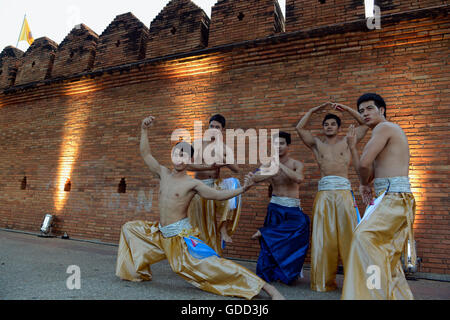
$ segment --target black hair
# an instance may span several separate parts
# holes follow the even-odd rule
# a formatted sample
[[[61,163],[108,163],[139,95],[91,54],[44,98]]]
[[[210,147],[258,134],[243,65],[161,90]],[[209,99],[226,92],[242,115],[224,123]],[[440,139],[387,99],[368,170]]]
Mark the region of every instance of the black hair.
[[[226,121],[224,117],[220,114],[215,114],[217,115],[214,115],[210,118],[209,123],[213,122],[211,121],[216,121],[220,123],[222,126],[222,128],[225,128]]]
[[[357,108],[359,112],[359,105],[364,102],[373,100],[378,109],[382,107],[384,108],[384,117],[386,117],[386,104],[383,98],[379,95],[375,93],[366,93],[364,94],[358,98],[357,103]]]
[[[286,140],[286,144],[289,145],[291,144],[291,135],[288,133],[283,131],[279,131],[278,137],[280,138],[284,138]],[[274,138],[276,138],[276,135],[274,135]]]
[[[180,141],[175,145],[174,150],[176,149],[180,149],[181,152],[189,153],[190,151],[191,159],[194,155],[194,149],[192,145],[184,141]]]
[[[329,114],[326,115],[322,123],[322,127],[328,119],[335,119],[339,128],[341,125],[341,120],[337,115],[329,113]]]

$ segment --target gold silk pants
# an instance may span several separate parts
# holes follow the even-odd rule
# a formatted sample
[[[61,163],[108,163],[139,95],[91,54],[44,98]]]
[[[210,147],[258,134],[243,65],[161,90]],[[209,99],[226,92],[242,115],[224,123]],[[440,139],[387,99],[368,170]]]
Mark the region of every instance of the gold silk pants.
[[[116,275],[124,280],[133,281],[145,281],[152,280],[151,264],[167,259],[173,271],[194,286],[205,291],[224,296],[235,296],[250,299],[259,293],[265,282],[249,270],[231,261],[216,256],[200,259],[196,259],[190,254],[184,239],[185,236],[195,235],[199,234],[193,230],[184,231],[176,236],[165,238],[159,230],[157,222],[137,221],[131,221],[122,226],[116,268]]]
[[[341,299],[361,300],[376,299],[390,300],[395,299],[413,299],[413,295],[406,280],[402,267],[400,258],[407,245],[407,237],[413,243],[412,229],[416,206],[414,197],[412,193],[387,193],[373,213],[367,219],[363,219],[355,230],[347,263],[346,268],[343,290]],[[415,250],[412,254],[415,259]]]
[[[340,256],[346,273],[346,263],[350,248],[353,232],[357,224],[357,214],[351,190],[324,190],[317,193],[313,206],[313,216],[311,248],[311,289],[320,292],[335,290],[337,287],[335,279],[338,267],[339,256]]]
[[[221,235],[220,231],[224,223],[227,223],[227,234],[232,237],[237,227],[241,211],[241,202],[240,197],[236,197],[237,204],[236,204],[235,208],[230,208],[230,201],[208,200],[203,198],[196,194],[191,201],[188,211],[188,215],[192,226],[200,231],[199,238],[203,241],[221,256],[223,252]],[[223,179],[216,179],[211,187],[212,187],[218,190],[223,190],[222,183]]]

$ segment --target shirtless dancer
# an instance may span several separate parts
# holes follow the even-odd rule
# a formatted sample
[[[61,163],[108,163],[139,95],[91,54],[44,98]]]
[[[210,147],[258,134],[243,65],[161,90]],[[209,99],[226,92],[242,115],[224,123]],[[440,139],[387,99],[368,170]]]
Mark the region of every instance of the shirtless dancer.
[[[413,295],[405,278],[400,261],[401,253],[406,248],[407,238],[413,244],[413,227],[415,211],[415,200],[410,188],[409,177],[409,162],[410,158],[408,140],[403,130],[398,125],[386,120],[386,105],[381,96],[373,93],[361,95],[357,102],[357,107],[365,122],[372,130],[372,135],[365,147],[359,161],[360,187],[364,202],[368,204],[372,199],[372,192],[369,184],[373,181],[376,194],[381,200],[369,216],[367,211],[361,222],[355,230],[348,258],[343,288],[342,299],[413,299]],[[368,277],[374,273],[373,269],[378,271],[375,275],[379,276],[378,286],[368,286]],[[412,264],[416,263],[415,245],[411,245]]]
[[[231,236],[235,231],[239,220],[241,209],[241,197],[239,196],[225,201],[211,200],[203,198],[199,195],[195,195],[189,207],[189,216],[191,225],[199,229],[201,238],[221,256],[226,243],[232,242]],[[239,188],[241,184],[237,178],[220,179],[220,170],[226,167],[235,173],[239,172],[238,166],[234,164],[227,164],[224,159],[221,164],[217,163],[210,165],[204,163],[198,164],[189,164],[187,168],[190,171],[195,171],[195,178],[200,180],[210,187],[220,190],[227,190]],[[216,114],[211,117],[209,121],[209,129],[217,130],[223,135],[225,129],[226,121],[222,115]],[[210,141],[202,141],[202,150],[205,150],[210,144],[214,143],[214,136]],[[196,160],[202,160],[202,154],[196,154]],[[226,157],[226,145],[225,145],[224,158]]]
[[[340,111],[346,111],[356,119],[360,125],[355,129],[357,142],[363,139],[368,129],[357,111],[340,104],[327,102],[308,111],[299,122],[296,129],[300,137],[307,147],[311,149],[319,166],[322,177],[318,185],[318,189],[313,206],[313,220],[311,254],[311,289],[320,292],[331,291],[337,288],[335,279],[340,255],[346,273],[345,267],[351,242],[353,231],[357,224],[358,214],[355,208],[356,204],[348,176],[351,153],[346,138],[337,136],[340,130],[341,121],[339,117],[333,114],[327,114],[322,122],[325,136],[323,140],[312,135],[305,127],[313,114],[328,106]]]
[[[193,179],[186,174],[187,161],[193,157],[193,147],[184,142],[179,143],[173,150],[172,159],[174,166],[173,171],[160,165],[151,153],[148,138],[147,130],[153,123],[155,117],[148,117],[142,121],[140,148],[142,157],[152,173],[160,180],[159,202],[160,222],[138,221],[128,222],[122,227],[116,268],[116,275],[122,279],[132,281],[152,280],[150,265],[164,259],[168,260],[173,271],[190,283],[203,290],[221,295],[244,297],[250,299],[259,293],[262,288],[274,299],[283,299],[282,295],[273,287],[245,268],[231,261],[218,257],[217,253],[196,237],[199,232],[191,226],[187,217],[188,205],[196,193],[207,199],[225,200],[238,195],[249,189],[254,182],[250,178],[246,178],[244,186],[234,190],[225,190],[219,191],[207,186],[199,180]]]
[[[289,146],[291,142],[291,137],[289,133],[280,131],[275,141],[279,148],[279,170],[274,174],[264,175],[264,166],[254,175],[250,175],[255,182],[267,181],[271,183],[273,194],[267,209],[267,214],[264,224],[251,238],[259,239],[261,248],[256,271],[257,275],[269,282],[280,280],[286,284],[292,284],[300,275],[309,244],[309,217],[303,213],[300,203],[298,186],[304,178],[303,171],[304,165],[299,161],[289,157]]]

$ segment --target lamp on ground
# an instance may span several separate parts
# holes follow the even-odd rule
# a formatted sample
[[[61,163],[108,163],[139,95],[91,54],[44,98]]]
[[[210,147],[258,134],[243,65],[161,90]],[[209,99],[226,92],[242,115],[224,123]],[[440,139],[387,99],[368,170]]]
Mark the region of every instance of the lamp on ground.
[[[50,214],[46,214],[42,223],[40,230],[41,232],[39,236],[42,237],[55,237],[51,235],[52,224],[54,217],[54,216]]]
[[[409,240],[408,239],[406,250],[407,251],[402,254],[401,262],[402,260],[402,265],[405,275],[405,277],[409,280],[416,280],[416,278],[414,275],[417,271],[421,261],[421,258],[417,257],[416,256],[416,261],[413,261],[413,258],[411,252],[411,244]],[[414,241],[413,240],[414,252],[418,252],[416,250],[416,242]]]

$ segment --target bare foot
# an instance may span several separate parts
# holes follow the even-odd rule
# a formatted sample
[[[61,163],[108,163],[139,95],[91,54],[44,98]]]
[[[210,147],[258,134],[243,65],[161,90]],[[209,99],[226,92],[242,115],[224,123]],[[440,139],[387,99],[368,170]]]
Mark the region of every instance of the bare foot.
[[[261,288],[266,291],[270,296],[272,299],[273,300],[286,300],[284,296],[273,286],[267,283]]]
[[[256,233],[251,236],[251,238],[255,240],[259,239],[262,235],[260,231],[258,230]]]
[[[226,223],[224,223],[220,230],[220,232],[222,240],[226,242],[226,243],[230,243],[232,242],[232,238],[228,235]]]

